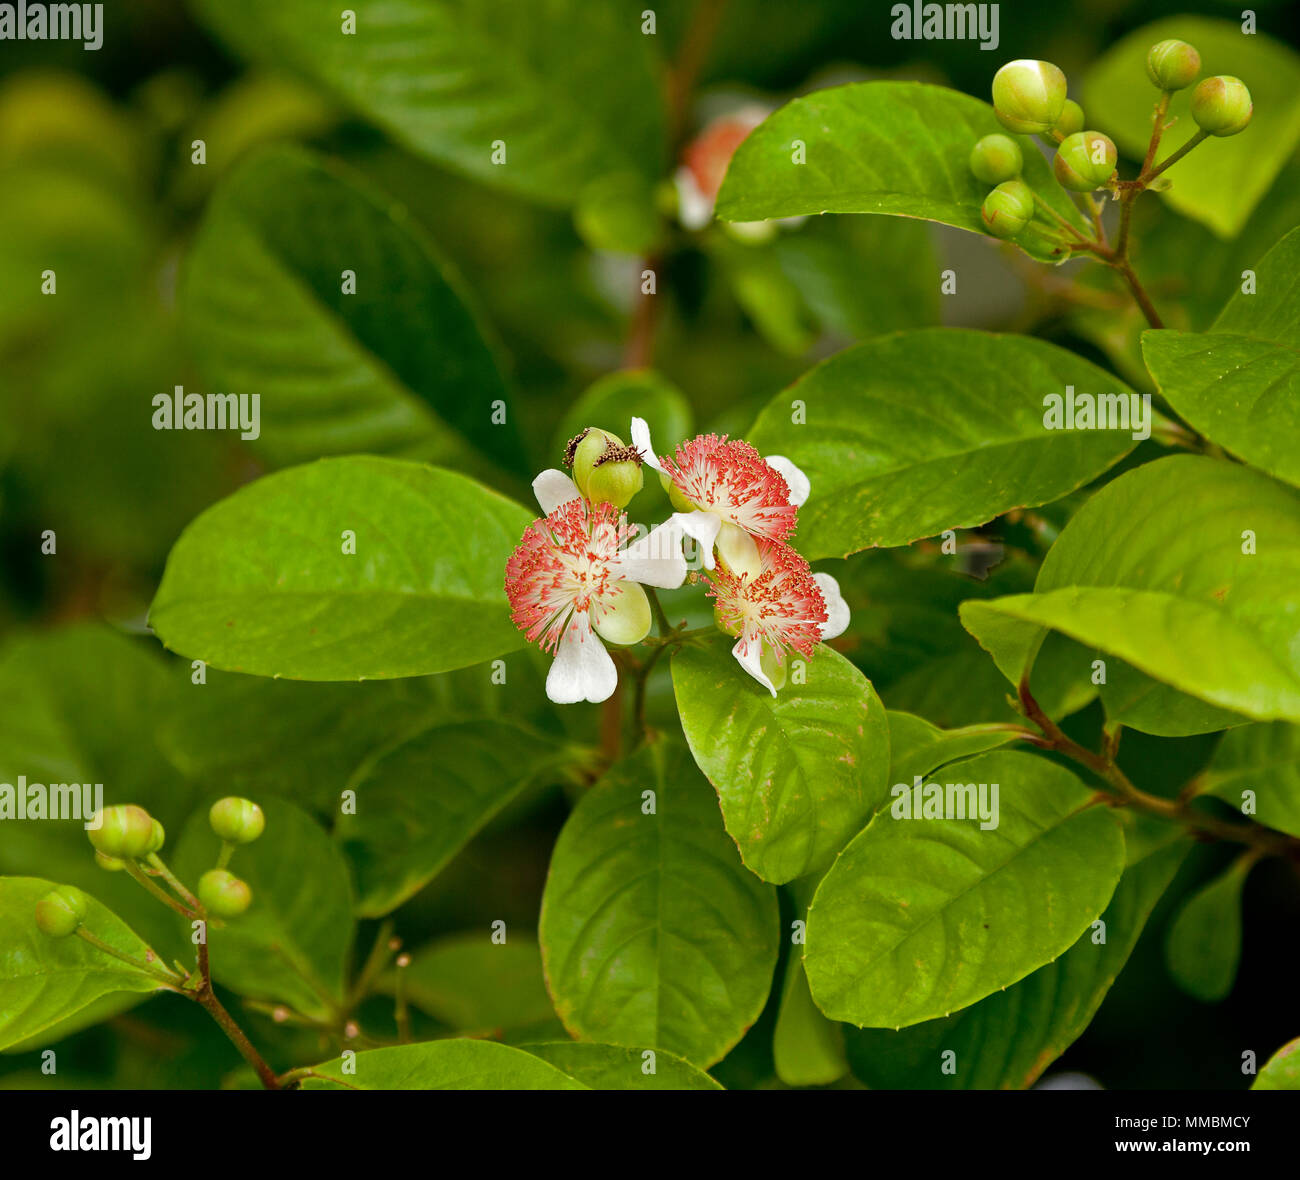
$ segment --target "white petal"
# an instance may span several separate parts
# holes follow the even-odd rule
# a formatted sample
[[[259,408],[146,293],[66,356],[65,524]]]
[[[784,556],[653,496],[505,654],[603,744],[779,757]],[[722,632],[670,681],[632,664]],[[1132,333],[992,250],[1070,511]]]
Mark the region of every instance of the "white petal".
[[[553,702],[565,704],[585,701],[600,703],[612,696],[617,684],[617,671],[613,661],[599,639],[591,630],[589,618],[586,612],[574,612],[559,643],[556,656],[548,673],[546,684],[547,695]]]
[[[674,180],[678,198],[678,219],[684,228],[690,230],[701,230],[712,221],[714,209],[714,200],[708,197],[700,188],[692,172],[687,167],[679,167],[675,173]]]
[[[808,499],[810,492],[810,481],[800,468],[783,455],[771,455],[766,457],[766,462],[780,473],[785,480],[789,489],[791,503],[796,506],[800,506]]]
[[[671,518],[671,522],[676,522],[683,532],[695,539],[700,545],[705,568],[712,569],[715,565],[713,549],[722,523],[721,517],[715,513],[704,511],[695,511],[687,513],[677,513]]]
[[[827,622],[821,624],[821,637],[824,641],[842,634],[847,628],[850,620],[850,610],[839,589],[838,582],[831,575],[819,572],[812,575],[822,594],[828,616]]]
[[[655,470],[666,474],[652,446],[648,424],[644,419],[634,416],[631,420],[631,444],[641,455],[644,462]]]
[[[541,472],[533,481],[532,487],[539,504],[544,514],[548,515],[561,505],[569,501],[580,497],[581,493],[572,479],[562,471],[555,469],[548,469]]]
[[[687,568],[682,549],[683,531],[675,519],[671,519],[625,549],[619,556],[616,563],[620,576],[630,581],[665,589],[679,588],[686,578]]]
[[[777,691],[761,667],[762,643],[755,634],[747,639],[744,635],[733,645],[732,652],[743,669],[752,677],[769,690],[773,697],[777,696]]]

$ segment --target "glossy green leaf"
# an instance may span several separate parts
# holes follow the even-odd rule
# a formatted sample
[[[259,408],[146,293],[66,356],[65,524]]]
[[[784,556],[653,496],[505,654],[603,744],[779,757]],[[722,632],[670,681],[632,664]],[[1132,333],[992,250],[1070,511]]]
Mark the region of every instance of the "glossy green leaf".
[[[946,730],[910,713],[890,710],[888,714],[891,759],[889,774],[889,784],[912,784],[916,776],[924,777],[946,764],[1017,741],[1023,727],[1007,723],[993,723]]]
[[[766,1001],[777,956],[778,920],[775,890],[748,872],[724,830],[713,792],[684,747],[660,741],[647,746],[613,768],[578,804],[556,842],[542,905],[540,936],[549,989],[558,1013],[572,1036],[637,1047],[664,1048],[705,1068],[723,1057],[757,1018]]]
[[[813,492],[800,510],[798,544],[809,559],[844,555],[873,546],[898,546],[948,530],[980,525],[1011,509],[1051,502],[1095,478],[1135,446],[1129,430],[1082,431],[1045,428],[1045,397],[1072,386],[1081,393],[1130,395],[1123,383],[1079,357],[1049,343],[1025,337],[952,329],[933,329],[883,336],[831,357],[770,401],[748,437],[761,452],[787,455],[809,475]]]
[[[589,1088],[541,1059],[525,1051],[491,1041],[468,1039],[451,1039],[370,1050],[316,1065],[302,1083],[302,1089],[416,1090],[580,1090]]]
[[[585,1086],[595,1090],[718,1090],[723,1088],[708,1075],[685,1060],[663,1050],[647,1050],[587,1042],[545,1042],[522,1044],[523,1050],[546,1061]]]
[[[326,832],[312,818],[284,799],[264,797],[254,800],[264,809],[267,830],[259,840],[238,848],[227,867],[252,890],[252,904],[244,914],[208,926],[208,943],[214,979],[240,993],[270,1002],[283,1002],[308,1015],[327,1019],[342,1002],[346,967],[354,934],[352,886],[346,862]],[[208,823],[207,806],[196,809],[168,863],[193,890],[202,874],[216,864],[221,844]]]
[[[282,0],[270,6],[258,0],[191,0],[200,19],[243,54],[303,73],[385,130],[405,147],[475,178],[557,207],[573,204],[586,184],[615,172],[657,177],[662,153],[661,99],[653,62],[654,38],[642,35],[640,9],[567,0],[522,8],[511,0],[354,0],[355,34],[344,33],[341,11],[324,13],[313,0]]]
[[[1150,46],[1169,37],[1186,41],[1198,48],[1202,61],[1202,76],[1229,75],[1242,79],[1251,91],[1255,111],[1249,126],[1236,136],[1208,139],[1166,173],[1173,183],[1163,198],[1181,213],[1204,223],[1222,237],[1235,237],[1300,140],[1300,56],[1262,32],[1244,35],[1240,21],[1180,15],[1151,23],[1127,35],[1091,66],[1083,81],[1082,102],[1090,124],[1107,133],[1135,161],[1144,158],[1151,133],[1151,114],[1159,94],[1146,76],[1145,63]],[[1165,133],[1158,159],[1163,159],[1190,139],[1197,128],[1189,113],[1193,86],[1174,94],[1169,114],[1178,121]]]
[[[1046,1068],[1087,1028],[1130,955],[1152,911],[1187,852],[1186,841],[1146,857],[1127,869],[1099,921],[1104,927],[1093,924],[1066,953],[1009,987],[954,1015],[902,1029],[845,1029],[845,1043],[855,1076],[874,1089],[1022,1089],[1033,1085]],[[955,1054],[952,1072],[945,1071],[945,1051]]]
[[[1241,954],[1242,932],[1241,900],[1243,887],[1254,861],[1243,856],[1212,881],[1186,899],[1168,929],[1165,944],[1166,963],[1173,979],[1187,993],[1205,1002],[1218,1002],[1231,992]]]
[[[239,165],[214,195],[188,258],[182,295],[183,310],[208,391],[260,395],[260,433],[250,444],[277,468],[340,453],[386,453],[490,473],[486,453],[515,468],[523,464],[522,454],[498,365],[455,279],[424,232],[401,206],[340,167],[296,148],[274,147],[255,154]]]
[[[717,216],[727,221],[754,221],[828,212],[888,214],[929,219],[983,234],[980,207],[989,189],[972,175],[967,164],[972,146],[985,134],[1004,131],[989,104],[948,88],[923,83],[878,81],[852,84],[816,91],[786,104],[750,134],[734,154],[718,197]],[[1024,151],[1024,180],[1058,212],[1085,228],[1075,207],[1051,176],[1047,163],[1028,137],[1020,137]],[[797,161],[800,142],[805,159]]]
[[[550,741],[508,721],[458,720],[448,718],[367,761],[349,785],[356,795],[355,812],[340,815],[335,833],[357,872],[360,914],[376,917],[393,910],[429,882],[481,828],[528,785],[552,770],[562,752]]]
[[[953,764],[936,777],[941,786],[951,782],[999,787],[996,827],[983,828],[980,818],[894,818],[902,799],[884,811],[844,850],[818,888],[809,911],[805,964],[814,1001],[828,1017],[861,1026],[897,1028],[948,1015],[1020,980],[1067,949],[1105,908],[1124,868],[1124,840],[1111,810],[1089,804],[1090,794],[1070,772],[1036,755],[995,751]]]
[[[672,657],[672,675],[683,728],[694,758],[717,790],[727,831],[736,842],[745,865],[763,879],[780,884],[823,868],[888,797],[889,732],[884,710],[869,681],[850,662],[826,645],[818,645],[811,660],[796,656],[801,675],[793,671],[776,697],[748,676],[731,653],[732,639],[720,635],[705,646],[680,648]]]
[[[1121,659],[1111,657],[1103,660],[1106,679],[1099,692],[1108,719],[1132,729],[1159,736],[1178,737],[1216,732],[1245,724],[1249,719],[1241,714],[1187,695],[1170,686],[1152,678]],[[1052,633],[1046,642],[1058,637],[1060,633]],[[1090,654],[1095,660],[1101,654],[1094,650]]]
[[[0,1020],[0,1051],[25,1041],[65,1020],[101,997],[118,992],[150,992],[160,989],[158,981],[73,935],[63,938],[50,938],[37,928],[34,916],[35,906],[57,883],[32,877],[1,877],[0,882]],[[143,961],[149,949],[146,943],[93,896],[87,895],[87,910],[82,924],[89,933],[116,949]]]
[[[553,1018],[553,1008],[545,987],[540,951],[535,941],[512,935],[503,943],[496,943],[487,929],[444,937],[413,952],[409,966],[402,969],[403,988],[411,1003],[441,1022],[457,1030],[479,1033],[523,1028]],[[394,980],[388,978],[384,990],[392,990]]]
[[[1260,823],[1295,836],[1300,836],[1300,726],[1274,722],[1244,726],[1228,732],[1217,747],[1209,765],[1200,777],[1202,790],[1229,803]]]
[[[523,637],[511,622],[503,585],[504,564],[532,517],[523,508],[462,475],[403,461],[369,456],[326,460],[266,476],[210,508],[191,523],[174,546],[150,614],[150,624],[168,648],[226,670],[307,680],[379,679],[428,674],[473,664],[523,646]],[[355,554],[343,553],[348,530],[355,534]]]
[[[1266,1063],[1250,1089],[1256,1090],[1300,1090],[1300,1037],[1279,1048]]]
[[[1295,228],[1254,266],[1256,290],[1250,295],[1238,290],[1206,334],[1154,330],[1143,335],[1143,355],[1161,393],[1187,422],[1240,458],[1292,484],[1300,484],[1300,457],[1293,442],[1300,429],[1300,230]]]
[[[1131,470],[1105,487],[1072,519],[1043,563],[1034,594],[963,604],[960,617],[1014,685],[1031,663],[1047,627],[1122,659],[1156,680],[1213,705],[1257,719],[1300,719],[1300,651],[1296,649],[1294,617],[1300,606],[1300,494],[1264,475],[1238,465],[1200,456],[1173,456]]]

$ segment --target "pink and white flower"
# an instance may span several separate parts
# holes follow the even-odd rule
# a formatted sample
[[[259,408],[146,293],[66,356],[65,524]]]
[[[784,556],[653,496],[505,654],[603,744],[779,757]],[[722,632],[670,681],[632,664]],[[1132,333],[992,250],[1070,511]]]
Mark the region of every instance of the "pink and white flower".
[[[779,667],[790,650],[810,657],[816,643],[839,635],[848,627],[849,611],[833,576],[812,572],[806,560],[784,543],[764,538],[757,540],[761,571],[755,577],[721,566],[708,577],[710,597],[715,598],[715,616],[721,629],[738,637],[731,651],[746,672],[776,696],[777,690],[763,666],[765,654]]]
[[[634,531],[618,508],[608,503],[594,505],[577,495],[567,497],[528,527],[506,566],[505,587],[514,624],[531,640],[556,655],[546,680],[547,696],[556,703],[601,702],[613,694],[618,673],[600,638],[620,644],[638,643],[649,631],[652,613],[641,583],[669,589],[682,585],[686,573],[679,533],[661,528],[628,546]],[[547,480],[547,501],[557,494],[555,480]]]
[[[805,474],[787,458],[778,454],[764,458],[749,443],[709,434],[681,443],[672,456],[660,459],[653,449],[648,424],[641,418],[631,419],[631,443],[645,462],[668,479],[675,506],[688,509],[675,514],[669,523],[700,542],[705,568],[714,569],[714,547],[733,572],[747,572],[756,577],[759,571],[759,555],[756,545],[759,540],[782,542],[795,530],[797,507],[807,499],[811,487]]]

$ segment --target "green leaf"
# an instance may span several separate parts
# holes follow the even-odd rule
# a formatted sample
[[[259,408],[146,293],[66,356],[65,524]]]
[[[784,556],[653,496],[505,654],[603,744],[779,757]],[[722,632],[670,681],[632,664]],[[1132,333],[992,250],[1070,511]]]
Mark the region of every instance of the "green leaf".
[[[989,104],[947,88],[922,83],[876,81],[824,89],[794,100],[773,114],[744,140],[732,159],[718,197],[717,216],[724,221],[755,221],[829,212],[889,214],[933,220],[983,234],[980,209],[989,189],[971,174],[968,163],[971,148],[984,134],[1005,133]],[[1019,136],[1024,156],[1023,179],[1057,212],[1086,229],[1075,206],[1052,178],[1049,167],[1031,138]],[[795,163],[796,141],[804,143],[805,162]]]
[[[996,826],[983,830],[980,818],[895,819],[905,796],[883,812],[844,850],[820,885],[809,910],[805,964],[814,1000],[828,1017],[862,1026],[898,1028],[945,1016],[1019,980],[1065,951],[1104,909],[1124,868],[1124,839],[1111,811],[1089,804],[1090,794],[1071,773],[1041,758],[1017,752],[993,752],[951,765],[940,778],[949,782],[1000,786]]]
[[[1107,718],[1132,729],[1159,736],[1177,737],[1216,732],[1245,724],[1249,718],[1190,696],[1154,679],[1122,660],[1113,657],[1104,661],[1106,681],[1099,690]],[[1058,632],[1047,639],[1061,638]]]
[[[471,1039],[451,1039],[370,1050],[316,1065],[302,1083],[302,1089],[416,1090],[576,1090],[589,1088],[532,1054],[497,1042]]]
[[[36,928],[34,908],[56,883],[32,877],[4,877],[0,879],[0,979],[0,1051],[20,1043],[65,1020],[103,996],[117,992],[151,992],[160,988],[159,981],[94,947],[76,935],[52,939]],[[150,948],[124,922],[89,894],[83,926],[90,933],[112,947],[143,961]]]
[[[1043,563],[1034,594],[963,604],[960,617],[1014,685],[1030,665],[1048,627],[1127,662],[1149,676],[1203,701],[1258,720],[1300,719],[1300,651],[1296,651],[1294,619],[1300,608],[1300,494],[1255,471],[1209,457],[1171,456],[1126,472],[1097,493],[1071,520]]]
[[[531,783],[552,770],[562,753],[552,742],[508,721],[463,720],[450,718],[367,760],[349,785],[356,795],[356,813],[340,815],[335,834],[356,869],[359,888],[358,912],[371,918],[391,911],[425,886],[485,824]]]
[[[887,332],[939,324],[939,286],[933,281],[938,267],[929,226],[896,219],[843,217],[814,219],[795,232],[781,234],[769,245],[783,272],[791,281],[823,330],[853,342]]]
[[[614,767],[577,805],[556,842],[542,905],[540,937],[549,988],[562,1021],[572,1036],[629,1046],[667,1049],[705,1068],[722,1058],[757,1018],[767,998],[778,949],[778,916],[775,890],[746,871],[720,820],[714,795],[683,747],[656,741]]]
[[[1246,878],[1255,862],[1250,856],[1242,856],[1216,878],[1186,899],[1168,929],[1165,944],[1166,963],[1173,980],[1187,993],[1205,1002],[1216,1002],[1228,997],[1235,979],[1241,952],[1242,934],[1241,895]]]
[[[1151,133],[1151,113],[1158,95],[1145,73],[1146,56],[1152,44],[1172,37],[1196,46],[1203,60],[1202,77],[1228,75],[1240,78],[1250,90],[1255,108],[1250,126],[1236,136],[1209,139],[1168,171],[1173,184],[1163,197],[1177,211],[1204,223],[1223,238],[1236,236],[1300,140],[1300,58],[1289,48],[1263,34],[1243,35],[1240,22],[1181,15],[1149,24],[1129,34],[1092,66],[1084,80],[1082,102],[1090,125],[1111,135],[1121,150],[1136,161],[1144,158]],[[1196,128],[1189,112],[1193,86],[1174,94],[1168,113],[1178,121],[1164,136],[1158,158],[1163,159],[1190,139]]]
[[[845,1029],[847,1051],[855,1076],[874,1089],[1020,1089],[1029,1087],[1088,1027],[1110,988],[1127,961],[1150,914],[1187,852],[1187,842],[1179,842],[1128,867],[1100,920],[1104,925],[1104,942],[1098,940],[1102,932],[1094,923],[1063,956],[1035,971],[1020,982],[946,1018],[935,1019],[900,1031],[876,1029]],[[955,1053],[955,1072],[944,1072],[944,1051]]]
[[[179,773],[205,787],[251,797],[268,793],[288,797],[321,814],[336,814],[340,794],[359,765],[379,747],[426,723],[431,714],[450,708],[452,695],[441,691],[444,677],[368,682],[309,683],[285,681],[206,670],[203,684],[193,684],[191,668],[186,664],[178,700],[157,728],[158,743]]]
[[[244,55],[303,73],[385,130],[403,146],[479,180],[557,207],[573,205],[586,185],[609,174],[628,173],[657,178],[663,152],[662,103],[655,72],[653,38],[642,35],[640,10],[622,5],[589,5],[577,0],[550,0],[546,5],[522,7],[510,0],[358,0],[349,7],[356,13],[355,34],[344,34],[339,13],[322,11],[316,0],[283,0],[270,6],[258,0],[191,0],[199,19]],[[497,141],[504,143],[504,160],[496,150]]]
[[[402,208],[334,165],[296,148],[273,147],[242,162],[213,198],[188,260],[182,300],[191,338],[210,390],[260,394],[260,436],[251,444],[275,467],[346,453],[388,453],[491,472],[483,453],[498,455],[515,467],[524,462],[511,415],[494,423],[494,413],[507,403],[506,388],[483,334],[430,240]],[[343,290],[350,273],[355,293]]]
[[[1262,824],[1294,836],[1300,836],[1300,727],[1283,723],[1262,723],[1239,727],[1225,734],[1200,780],[1204,793],[1211,794],[1238,808]]]
[[[889,773],[889,784],[912,784],[917,775],[923,778],[946,764],[997,748],[1019,739],[1024,730],[1013,724],[992,723],[945,730],[920,717],[904,712],[889,710],[888,715],[891,759]]]
[[[708,1075],[685,1060],[662,1050],[647,1050],[586,1042],[547,1042],[524,1044],[523,1050],[548,1062],[582,1084],[594,1090],[718,1090],[724,1088]]]
[[[523,646],[523,637],[511,623],[503,585],[504,565],[531,517],[523,508],[463,476],[413,463],[373,457],[329,459],[267,476],[214,505],[190,524],[173,548],[148,620],[166,647],[226,670],[307,680],[379,679],[435,673],[474,664]],[[356,554],[343,553],[345,529],[356,534]]]
[[[785,454],[809,475],[813,493],[800,510],[798,544],[809,559],[844,555],[873,546],[898,546],[948,530],[976,526],[1014,508],[1048,503],[1091,481],[1134,447],[1130,432],[1046,429],[1044,397],[1073,386],[1081,392],[1132,394],[1114,377],[1060,347],[1026,337],[951,329],[928,329],[880,337],[829,358],[771,401],[758,418],[749,440],[763,453]],[[803,402],[803,413],[792,422],[794,402]]]
[[[403,988],[411,1003],[439,1021],[459,1031],[478,1032],[519,1029],[554,1018],[554,1011],[545,985],[539,948],[535,941],[513,937],[502,943],[494,943],[488,931],[451,935],[416,950],[403,973]],[[391,976],[384,985],[388,992],[394,987]]]
[[[1255,267],[1256,294],[1235,293],[1206,335],[1162,330],[1143,333],[1143,357],[1161,393],[1187,422],[1240,458],[1292,484],[1300,484],[1300,458],[1292,441],[1300,430],[1300,299],[1297,295],[1297,274],[1300,269],[1300,229],[1294,229],[1271,249]]]
[[[1256,1090],[1300,1090],[1300,1038],[1296,1038],[1282,1047],[1268,1060],[1250,1089]]]
[[[736,842],[745,865],[761,878],[779,884],[822,869],[888,797],[889,732],[884,710],[870,683],[849,661],[825,645],[818,645],[811,660],[791,655],[803,668],[803,680],[792,673],[776,698],[744,672],[731,653],[731,639],[721,635],[702,647],[681,647],[672,657],[673,682],[685,736],[697,763],[717,790],[727,831]]]
[[[284,799],[263,797],[256,800],[266,815],[266,832],[257,842],[237,848],[228,869],[250,885],[253,901],[246,913],[208,927],[208,942],[215,980],[246,996],[288,1004],[307,1015],[332,1019],[343,1000],[345,970],[354,934],[352,887],[346,862],[328,834],[309,816]],[[206,806],[196,810],[183,833],[170,867],[193,890],[202,874],[216,864],[221,842],[210,828]]]

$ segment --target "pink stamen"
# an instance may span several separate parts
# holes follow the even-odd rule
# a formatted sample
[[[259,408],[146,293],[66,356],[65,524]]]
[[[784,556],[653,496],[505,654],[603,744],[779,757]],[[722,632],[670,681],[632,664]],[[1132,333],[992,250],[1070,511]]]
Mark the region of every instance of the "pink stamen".
[[[506,565],[505,587],[515,625],[545,650],[554,652],[574,612],[588,613],[594,626],[618,601],[625,591],[616,564],[620,549],[633,531],[617,507],[607,502],[594,506],[583,499],[571,499],[545,518],[531,522]]]
[[[679,445],[674,455],[661,460],[679,492],[700,509],[713,512],[758,538],[783,542],[794,530],[798,511],[790,502],[790,490],[783,477],[748,443],[711,434],[699,436]]]

